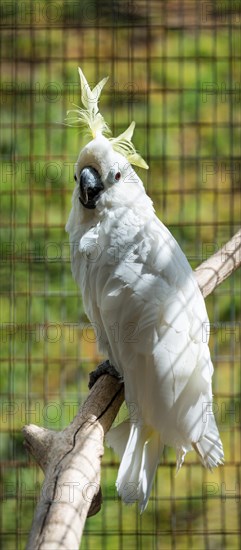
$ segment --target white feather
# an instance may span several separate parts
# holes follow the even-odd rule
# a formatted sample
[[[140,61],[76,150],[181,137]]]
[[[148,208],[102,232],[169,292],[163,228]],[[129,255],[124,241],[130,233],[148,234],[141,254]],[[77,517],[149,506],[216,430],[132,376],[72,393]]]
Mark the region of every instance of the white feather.
[[[85,210],[78,200],[78,188],[74,191],[72,208],[66,228],[70,235],[72,272],[81,289],[85,309],[90,321],[98,325],[99,344],[102,351],[108,355],[110,361],[124,377],[126,401],[130,411],[130,427],[127,422],[109,433],[108,441],[122,456],[117,482],[118,491],[126,503],[138,499],[141,511],[147,504],[155,471],[165,444],[174,447],[177,453],[177,468],[181,467],[186,452],[194,448],[206,467],[214,467],[223,462],[223,451],[214,417],[211,412],[212,402],[211,380],[213,368],[207,343],[202,340],[202,326],[208,322],[204,301],[187,260],[177,243],[168,230],[156,217],[151,201],[147,196],[141,181],[122,155],[113,150],[111,142],[99,135],[81,151],[76,167],[77,173],[85,166],[92,165],[100,172],[105,188],[94,210]],[[121,173],[121,179],[114,184],[109,182],[108,173],[116,164]]]
[[[137,500],[139,501],[141,513],[145,510],[150,495],[152,484],[156,469],[163,451],[163,445],[161,442],[159,432],[154,432],[147,427],[132,423],[130,428],[127,422],[124,422],[110,431],[107,437],[107,443],[115,448],[116,451],[122,459],[117,478],[116,485],[119,493],[123,500],[127,504],[131,504]],[[126,437],[128,438],[126,445]]]

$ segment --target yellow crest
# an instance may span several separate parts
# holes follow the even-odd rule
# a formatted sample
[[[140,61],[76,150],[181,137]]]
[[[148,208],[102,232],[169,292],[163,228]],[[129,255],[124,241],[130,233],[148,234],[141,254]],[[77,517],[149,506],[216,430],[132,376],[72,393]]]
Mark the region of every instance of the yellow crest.
[[[112,144],[113,149],[122,154],[132,164],[148,170],[148,166],[142,157],[137,152],[131,140],[135,128],[135,124],[134,120],[125,131],[117,137],[108,137],[111,133],[108,125],[99,111],[98,102],[101,92],[109,77],[103,79],[91,90],[87,81],[81,69],[79,68],[79,72],[81,88],[81,98],[84,108],[81,108],[75,105],[76,109],[67,111],[67,115],[74,114],[67,117],[70,126],[81,125],[85,126],[94,139],[99,134],[107,134],[106,136]]]

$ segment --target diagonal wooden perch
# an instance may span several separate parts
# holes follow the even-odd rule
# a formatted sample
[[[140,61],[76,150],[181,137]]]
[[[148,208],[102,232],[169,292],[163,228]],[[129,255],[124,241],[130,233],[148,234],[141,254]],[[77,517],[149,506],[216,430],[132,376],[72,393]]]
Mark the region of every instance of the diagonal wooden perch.
[[[40,550],[78,549],[82,533],[87,515],[92,515],[98,512],[101,506],[100,479],[100,468],[101,458],[104,452],[103,443],[104,434],[109,430],[124,399],[124,386],[118,379],[108,375],[103,375],[97,380],[84,404],[80,409],[70,425],[61,432],[57,432],[32,425],[24,427],[25,444],[45,473],[45,478],[40,499],[36,511],[27,547],[28,550],[42,549]]]
[[[213,292],[218,285],[220,284],[238,268],[241,264],[241,228],[221,249],[198,267],[194,272],[197,281],[204,298]]]
[[[45,479],[35,514],[26,550],[78,550],[87,516],[97,513],[101,506],[100,473],[104,434],[109,430],[124,399],[124,386],[117,378],[105,374],[99,378],[93,387],[86,401],[69,426],[59,433],[32,425],[23,427],[26,447],[34,457],[45,473]],[[241,230],[239,230],[229,242],[219,251],[198,267],[194,273],[204,298],[209,294],[236,269],[241,265]]]

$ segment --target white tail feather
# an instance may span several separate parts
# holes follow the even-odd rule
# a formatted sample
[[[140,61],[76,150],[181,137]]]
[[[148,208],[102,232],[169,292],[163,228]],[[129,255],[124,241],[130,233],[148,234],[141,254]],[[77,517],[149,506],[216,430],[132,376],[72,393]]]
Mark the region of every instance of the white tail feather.
[[[130,429],[129,422],[124,422],[112,430],[107,435],[107,442],[122,458],[116,483],[119,494],[126,504],[130,504],[138,500],[141,513],[146,507],[150,494],[153,480],[163,449],[158,432],[153,431],[149,427],[132,424]]]
[[[200,458],[201,461],[204,466],[212,471],[212,468],[224,463],[224,456],[223,447],[220,438],[218,430],[216,424],[214,416],[212,415],[209,420],[209,424],[210,430],[197,442],[191,444],[195,450]]]
[[[123,456],[126,446],[130,433],[130,424],[129,419],[128,421],[124,421],[117,426],[113,428],[106,434],[105,441],[107,445],[108,446],[113,448],[120,458]]]

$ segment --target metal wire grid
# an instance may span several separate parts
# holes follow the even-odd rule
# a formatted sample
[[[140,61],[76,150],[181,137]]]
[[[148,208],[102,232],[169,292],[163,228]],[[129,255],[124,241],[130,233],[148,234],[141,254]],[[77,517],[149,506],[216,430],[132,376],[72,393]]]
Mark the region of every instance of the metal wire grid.
[[[103,93],[103,111],[116,136],[133,118],[137,123],[135,143],[150,165],[150,172],[141,176],[160,216],[177,238],[194,267],[223,244],[235,231],[240,222],[240,99],[241,95],[240,62],[240,2],[141,1],[92,3],[61,1],[55,2],[5,2],[1,7],[1,205],[1,399],[2,499],[1,528],[2,546],[8,550],[24,548],[34,508],[41,486],[42,474],[24,452],[20,430],[23,424],[30,422],[58,429],[69,423],[86,393],[88,373],[100,360],[94,335],[84,315],[80,297],[70,275],[69,252],[64,227],[68,215],[72,190],[73,165],[83,141],[81,134],[61,125],[72,102],[80,103],[76,68],[80,64],[92,84],[105,75],[110,74],[109,86]],[[87,522],[82,547],[88,549],[153,548],[157,549],[216,548],[240,548],[240,276],[236,273],[207,300],[211,324],[211,349],[216,369],[214,379],[215,409],[225,449],[226,465],[210,476],[190,453],[180,475],[175,478],[175,459],[171,450],[167,450],[158,472],[147,513],[140,517],[136,507],[126,508],[117,498],[114,485],[118,464],[116,457],[108,450],[103,461],[102,482],[105,501],[100,514]]]

